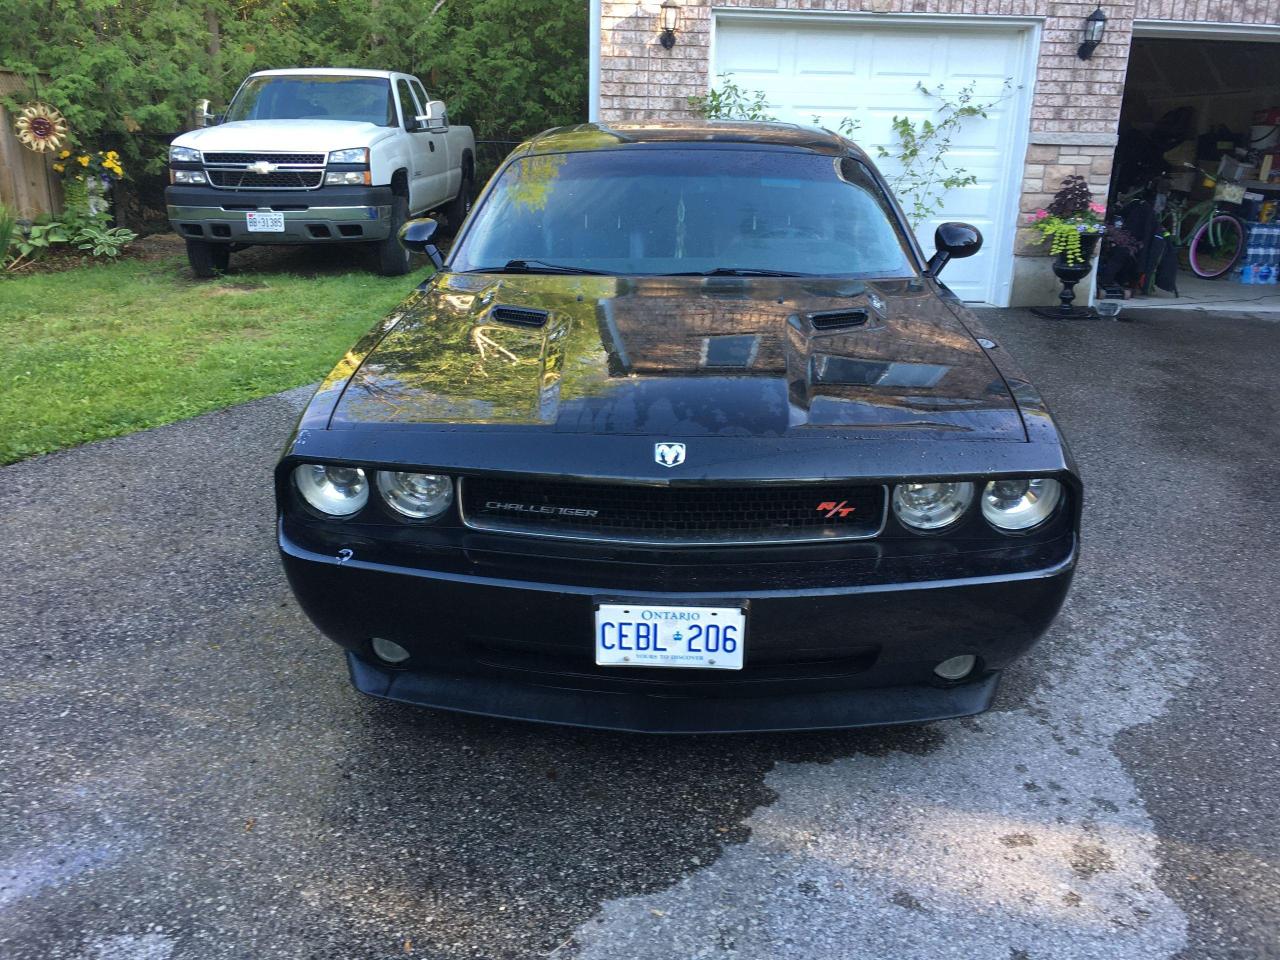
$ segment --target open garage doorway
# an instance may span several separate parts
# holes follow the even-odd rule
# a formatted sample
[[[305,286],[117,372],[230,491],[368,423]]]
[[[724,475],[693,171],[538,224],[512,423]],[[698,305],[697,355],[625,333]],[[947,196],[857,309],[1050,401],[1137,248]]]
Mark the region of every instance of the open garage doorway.
[[[1237,32],[1228,25],[1144,26],[1138,23],[1132,40],[1110,195],[1110,208],[1122,216],[1129,243],[1105,243],[1097,274],[1100,297],[1123,300],[1125,310],[1147,306],[1280,312],[1280,93],[1280,31],[1273,36],[1257,29]]]

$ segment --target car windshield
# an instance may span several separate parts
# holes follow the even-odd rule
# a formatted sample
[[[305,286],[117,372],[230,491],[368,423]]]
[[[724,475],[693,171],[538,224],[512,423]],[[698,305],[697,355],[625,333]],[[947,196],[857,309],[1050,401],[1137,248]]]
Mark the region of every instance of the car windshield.
[[[915,275],[909,251],[882,191],[862,164],[852,159],[773,149],[635,147],[587,152],[540,155],[518,159],[507,166],[480,207],[450,263],[456,271],[514,270],[564,273],[566,268],[619,275],[738,274],[898,277]]]
[[[384,126],[394,126],[397,121],[387,78],[343,76],[255,76],[245,83],[228,108],[225,121],[315,119],[363,122]]]

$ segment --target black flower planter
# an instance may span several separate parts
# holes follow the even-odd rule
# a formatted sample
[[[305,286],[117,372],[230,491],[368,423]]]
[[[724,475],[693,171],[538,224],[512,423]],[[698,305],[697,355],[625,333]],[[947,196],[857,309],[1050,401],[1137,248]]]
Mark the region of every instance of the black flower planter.
[[[1060,253],[1054,257],[1053,271],[1062,284],[1062,290],[1059,294],[1060,306],[1035,308],[1031,311],[1038,316],[1062,320],[1095,319],[1099,316],[1091,307],[1073,307],[1075,296],[1074,287],[1092,272],[1093,266],[1093,259],[1100,237],[1099,233],[1081,234],[1081,250],[1082,262],[1072,264],[1067,261],[1065,253]]]

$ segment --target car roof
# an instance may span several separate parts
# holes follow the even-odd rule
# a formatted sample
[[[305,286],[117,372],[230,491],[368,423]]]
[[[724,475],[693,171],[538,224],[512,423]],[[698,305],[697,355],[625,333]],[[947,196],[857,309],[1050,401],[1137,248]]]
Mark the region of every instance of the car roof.
[[[532,155],[580,151],[637,144],[697,144],[720,143],[746,144],[796,148],[833,156],[851,156],[866,160],[864,152],[854,144],[838,134],[823,128],[780,122],[721,120],[704,121],[684,120],[680,121],[643,121],[606,124],[592,123],[555,128],[539,134],[524,143],[516,152]]]
[[[254,72],[251,76],[288,76],[311,75],[356,76],[382,78],[387,79],[397,74],[392,71],[367,69],[361,68],[285,68],[263,70]]]

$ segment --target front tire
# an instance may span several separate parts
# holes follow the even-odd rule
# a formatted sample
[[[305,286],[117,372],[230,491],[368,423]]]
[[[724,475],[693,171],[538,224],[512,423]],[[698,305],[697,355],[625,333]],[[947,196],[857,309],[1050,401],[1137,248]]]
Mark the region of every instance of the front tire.
[[[1197,276],[1207,279],[1216,279],[1229,273],[1245,250],[1245,230],[1240,221],[1232,215],[1216,214],[1196,231],[1189,247],[1189,265]]]
[[[227,244],[210,243],[205,241],[187,239],[186,244],[188,260],[193,273],[197,278],[208,279],[227,271],[229,266],[230,248]]]
[[[463,173],[458,193],[444,210],[447,223],[446,236],[456,236],[471,208],[474,195],[474,175],[468,168]]]
[[[406,197],[396,195],[393,199],[391,217],[391,228],[389,236],[377,243],[378,268],[382,276],[402,276],[409,272],[411,265],[410,252],[399,243],[399,231],[408,218],[408,202]]]

